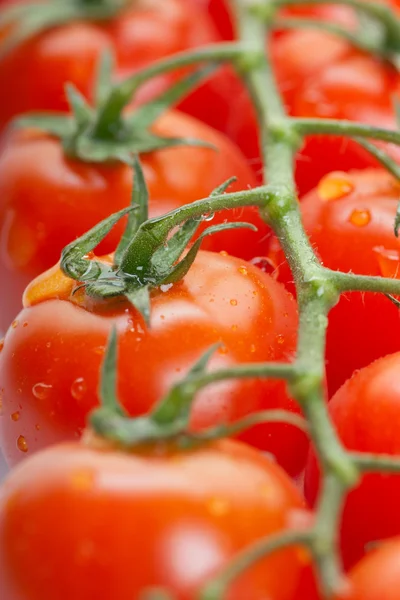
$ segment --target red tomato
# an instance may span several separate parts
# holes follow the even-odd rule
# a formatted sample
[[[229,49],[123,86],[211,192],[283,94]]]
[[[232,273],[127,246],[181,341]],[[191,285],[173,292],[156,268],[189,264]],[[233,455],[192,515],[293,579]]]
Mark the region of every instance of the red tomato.
[[[254,110],[248,94],[243,84],[230,67],[224,67],[184,100],[178,107],[229,135],[241,148],[251,163],[257,175],[261,175],[261,164],[258,140],[258,131]],[[275,32],[271,49],[276,75],[282,92],[287,101],[300,85],[305,77],[330,60],[332,51],[343,48],[343,42],[332,36],[317,32],[297,32],[296,45],[290,42],[291,30]],[[346,7],[322,5],[316,6],[290,7],[282,11],[285,16],[318,16],[324,20],[332,20],[350,26],[354,20],[353,12]],[[319,53],[310,52],[310,48],[319,47]],[[212,97],[212,111],[209,110],[209,97]],[[200,3],[208,0],[195,0]],[[284,38],[288,35],[288,43]],[[198,100],[203,95],[203,101]]]
[[[274,40],[271,51],[279,87],[289,112],[295,116],[346,119],[363,122],[382,127],[397,128],[393,109],[392,98],[398,91],[399,79],[395,69],[377,59],[353,49],[347,42],[335,36],[317,30],[294,30]],[[309,136],[297,156],[296,179],[300,194],[307,192],[328,172],[334,170],[346,170],[376,166],[375,159],[355,142],[332,136]],[[225,131],[240,147],[258,172],[260,163],[260,155],[255,114],[246,91],[235,95],[236,102],[227,119]],[[348,14],[334,14],[329,17],[335,21],[349,21],[347,25],[352,24]],[[389,148],[393,158],[400,159],[398,148]]]
[[[133,1],[131,7],[106,24],[99,23],[77,22],[48,30],[14,49],[0,59],[0,88],[8,92],[0,96],[0,127],[17,114],[34,110],[67,110],[67,105],[64,90],[65,82],[70,81],[86,96],[90,98],[94,75],[101,53],[110,48],[115,52],[120,75],[129,73],[173,53],[215,41],[218,37],[213,25],[205,11],[199,10],[185,0],[163,0],[162,4],[145,1],[138,8]],[[1,37],[7,37],[4,30]]]
[[[237,553],[261,538],[288,528],[293,518],[304,510],[301,496],[283,472],[266,458],[244,445],[229,441],[220,441],[183,454],[164,446],[140,451],[136,454],[116,451],[107,446],[100,449],[93,445],[65,444],[47,450],[24,462],[4,483],[0,501],[0,585],[8,600],[127,600],[138,599],[148,587],[165,587],[178,600],[194,600],[202,586],[228,564]],[[303,549],[293,547],[271,555],[253,565],[232,583],[226,596],[227,600],[261,599],[289,600],[308,557]]]
[[[59,141],[38,130],[10,131],[0,157],[0,227],[3,250],[0,260],[0,286],[10,286],[1,300],[0,329],[5,330],[20,309],[23,290],[32,278],[58,261],[63,247],[107,216],[130,204],[132,189],[132,171],[124,164],[91,164],[69,159],[65,156]],[[154,132],[165,137],[177,136],[202,139],[216,147],[217,151],[209,148],[191,147],[172,148],[142,155],[142,162],[150,193],[150,216],[158,216],[187,203],[207,196],[214,188],[233,175],[239,179],[232,187],[232,191],[255,185],[253,175],[240,153],[229,140],[198,121],[178,112],[167,112],[155,123]],[[222,211],[215,216],[213,224],[227,220],[244,220],[257,225],[258,234],[246,229],[222,233],[206,240],[205,249],[222,250],[248,258],[260,253],[260,242],[268,230],[254,207],[232,211]],[[107,253],[114,250],[120,238],[123,226],[122,221],[100,247],[100,252]]]
[[[234,38],[232,17],[230,11],[229,3],[225,0],[192,0],[192,4],[208,11],[212,18],[220,34],[222,39],[229,40]]]
[[[367,170],[363,172],[333,173],[325,177],[316,189],[305,196],[301,203],[301,208],[303,223],[312,243],[325,266],[331,269],[367,275],[381,275],[393,277],[400,262],[400,240],[394,236],[394,222],[400,189],[398,183],[385,171]],[[326,352],[328,385],[332,394],[357,369],[384,355],[400,350],[400,315],[398,309],[382,294],[353,292],[345,294],[330,313]],[[269,257],[278,268],[280,280],[290,285],[292,277],[281,250],[272,242]]]
[[[400,452],[400,388],[398,375],[400,366],[400,352],[380,359],[358,372],[340,388],[329,403],[330,414],[339,435],[345,446],[354,451],[398,456]],[[364,554],[367,544],[400,534],[400,514],[398,509],[400,500],[400,479],[398,475],[378,474],[365,474],[357,487],[348,496],[345,507],[341,526],[343,557],[346,566],[350,566]],[[311,455],[306,470],[305,487],[307,497],[313,504],[317,494],[319,476],[315,456]]]
[[[79,436],[88,413],[97,403],[99,371],[106,342],[113,324],[118,328],[120,353],[118,374],[120,398],[131,415],[145,414],[169,389],[172,383],[181,379],[204,351],[217,341],[223,343],[211,361],[212,369],[247,362],[291,360],[295,351],[297,320],[296,306],[292,297],[281,285],[252,265],[227,255],[201,252],[183,281],[164,291],[155,291],[152,297],[151,328],[147,330],[138,312],[125,301],[118,300],[110,305],[85,297],[83,291],[72,294],[77,284],[54,269],[31,284],[26,293],[24,309],[7,333],[0,357],[0,376],[4,415],[0,420],[3,448],[6,459],[12,464],[24,457],[18,442],[22,434],[30,452],[58,441]],[[192,428],[199,429],[221,422],[236,420],[254,411],[278,407],[299,412],[297,405],[288,397],[284,382],[258,379],[228,381],[208,387],[199,394],[192,413]],[[261,425],[243,434],[242,438],[256,446],[274,453],[285,467],[294,474],[304,466],[308,444],[303,433],[288,424]]]
[[[349,576],[349,590],[347,593],[337,597],[336,600],[399,600],[400,596],[400,571],[399,567],[400,549],[400,540],[396,539],[392,541],[384,544],[368,555],[354,567]]]

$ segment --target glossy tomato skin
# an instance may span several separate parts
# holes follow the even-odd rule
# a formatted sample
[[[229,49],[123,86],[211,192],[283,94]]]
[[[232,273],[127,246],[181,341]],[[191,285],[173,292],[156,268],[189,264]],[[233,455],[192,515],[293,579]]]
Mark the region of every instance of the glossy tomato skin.
[[[229,40],[233,39],[234,35],[233,26],[233,20],[229,8],[229,3],[225,0],[191,0],[191,3],[195,6],[200,7],[204,10],[207,10],[213,20],[222,39]]]
[[[301,209],[303,224],[313,246],[324,265],[334,270],[369,275],[398,277],[400,243],[393,230],[399,194],[398,184],[388,173],[378,170],[367,170],[362,172],[332,173],[322,180],[319,186],[301,200]],[[377,358],[396,351],[400,348],[400,317],[398,309],[384,295],[369,293],[354,292],[343,295],[339,303],[330,311],[326,354],[328,386],[332,395],[355,370],[368,364]],[[278,269],[278,276],[293,292],[292,276],[280,248],[272,241],[269,256]]]
[[[0,127],[17,114],[29,111],[44,110],[67,110],[67,105],[64,88],[66,82],[71,82],[87,97],[92,98],[92,88],[96,67],[102,54],[109,49],[115,53],[119,75],[123,76],[170,54],[214,41],[219,38],[212,22],[204,10],[198,10],[183,0],[166,0],[161,3],[146,1],[137,6],[132,1],[132,6],[107,23],[76,22],[48,30],[12,50],[0,60],[0,88],[8,90],[0,99]],[[165,83],[172,80],[167,77]],[[2,36],[7,36],[4,30]]]
[[[300,495],[283,471],[257,452],[237,442],[221,441],[184,453],[158,447],[133,454],[107,449],[96,449],[78,444],[64,444],[41,452],[18,467],[4,484],[0,505],[0,582],[8,600],[109,600],[131,600],[138,597],[149,587],[164,587],[178,600],[194,600],[202,586],[239,552],[260,538],[288,528],[299,513],[306,512]],[[226,600],[261,600],[267,597],[276,600],[290,600],[307,557],[303,549],[291,548],[268,557],[249,569],[230,586]]]
[[[58,441],[79,436],[89,412],[98,403],[97,394],[100,367],[110,330],[115,324],[119,337],[119,359],[118,376],[121,401],[132,415],[144,414],[169,390],[172,383],[182,378],[204,352],[218,341],[222,344],[213,357],[210,368],[269,360],[287,361],[292,360],[296,342],[297,314],[294,300],[281,285],[252,265],[232,257],[202,251],[183,281],[166,290],[153,293],[151,327],[148,331],[137,312],[124,301],[109,305],[91,301],[79,292],[74,294],[72,281],[62,276],[58,270],[41,278],[28,289],[25,299],[26,306],[7,333],[0,357],[0,376],[3,401],[3,416],[0,421],[3,452],[10,465],[21,460],[27,452],[18,447],[19,436],[24,436],[29,452]],[[251,412],[272,407],[300,411],[287,394],[284,383],[270,380],[232,380],[208,387],[198,395],[192,413],[191,427],[198,429],[221,422],[236,420]],[[246,441],[274,453],[288,470],[295,473],[304,466],[307,449],[306,437],[299,430],[285,425],[261,425],[242,436]]]
[[[271,54],[279,87],[288,111],[292,116],[343,119],[363,122],[378,126],[397,129],[392,99],[398,92],[399,78],[395,70],[378,59],[355,50],[344,40],[317,30],[294,30],[274,38],[271,48]],[[378,166],[372,156],[353,141],[334,136],[309,136],[296,156],[296,181],[301,195],[313,188],[323,175],[333,170],[347,170]],[[239,145],[258,172],[260,167],[260,153],[255,116],[246,91],[236,95],[235,110],[231,112],[226,125],[227,134]],[[347,26],[351,26],[351,17],[345,13],[338,14],[329,14],[329,20],[342,21]],[[397,161],[400,156],[397,148],[386,147]]]
[[[400,596],[400,571],[399,567],[400,547],[400,540],[396,537],[392,542],[387,542],[371,552],[353,568],[349,575],[348,585],[348,589],[347,593],[337,597],[336,600],[398,600]]]
[[[132,172],[128,166],[121,164],[91,164],[67,158],[59,141],[38,130],[10,130],[0,157],[0,233],[2,241],[2,253],[0,257],[0,271],[1,287],[10,284],[11,288],[1,300],[0,329],[5,330],[20,309],[22,292],[31,279],[57,262],[64,246],[111,214],[131,204]],[[157,216],[195,200],[207,197],[214,188],[233,175],[238,178],[229,190],[245,189],[255,184],[253,174],[238,149],[220,133],[182,113],[170,111],[164,114],[153,127],[154,132],[167,137],[176,136],[202,139],[217,148],[178,147],[142,155],[142,162],[150,194],[150,216]],[[260,241],[268,232],[256,208],[249,208],[220,212],[213,218],[212,225],[226,220],[242,220],[253,224],[259,229],[256,233],[247,229],[223,232],[205,240],[205,249],[222,250],[248,258],[260,253]],[[115,250],[124,226],[122,221],[99,247],[102,254]],[[204,222],[203,228],[210,223]]]
[[[400,452],[400,423],[399,419],[400,403],[400,388],[398,376],[400,365],[400,352],[380,359],[358,372],[340,388],[329,403],[329,412],[339,436],[346,447],[354,451],[398,456]],[[358,485],[347,497],[341,527],[343,559],[347,567],[352,565],[363,556],[369,543],[386,539],[400,534],[400,521],[398,508],[400,500],[400,480],[398,475],[380,474],[365,474]],[[306,497],[313,504],[316,498],[319,484],[319,473],[315,456],[311,453],[307,466],[305,480]]]

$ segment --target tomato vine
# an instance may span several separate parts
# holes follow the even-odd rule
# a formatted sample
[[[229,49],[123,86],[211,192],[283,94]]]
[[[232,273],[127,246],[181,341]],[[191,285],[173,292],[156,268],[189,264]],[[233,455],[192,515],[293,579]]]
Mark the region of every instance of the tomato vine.
[[[294,156],[305,135],[326,133],[351,137],[359,141],[391,172],[398,175],[398,167],[386,154],[363,140],[370,139],[400,144],[400,133],[363,124],[335,120],[292,118],[287,115],[276,84],[270,58],[265,48],[274,28],[285,23],[277,18],[277,8],[303,3],[298,0],[277,0],[267,4],[261,0],[232,0],[232,8],[236,18],[239,40],[178,55],[158,63],[134,76],[111,94],[105,119],[112,121],[114,113],[119,113],[121,102],[146,80],[160,73],[196,63],[209,62],[231,62],[245,82],[256,108],[262,143],[265,184],[253,190],[236,193],[220,193],[169,213],[163,217],[146,221],[139,228],[127,251],[133,254],[146,246],[146,240],[151,239],[154,248],[147,247],[150,254],[173,227],[209,212],[251,204],[258,206],[263,217],[275,232],[284,250],[295,280],[300,317],[297,357],[291,365],[258,364],[246,365],[209,374],[204,371],[190,373],[184,384],[189,404],[197,390],[213,382],[229,378],[258,376],[285,379],[293,396],[302,408],[324,475],[314,525],[308,530],[286,532],[259,542],[241,554],[214,580],[205,587],[200,595],[200,600],[220,600],[233,579],[260,557],[292,544],[302,544],[310,550],[316,564],[323,593],[329,598],[340,589],[343,578],[338,549],[338,523],[346,493],[358,483],[362,472],[381,470],[388,472],[400,472],[400,461],[393,458],[348,452],[338,438],[327,411],[324,386],[325,369],[324,354],[329,310],[337,303],[342,292],[360,290],[400,295],[400,280],[335,272],[321,265],[302,226],[294,179]],[[336,28],[334,32],[361,47],[394,62],[397,57],[400,23],[387,6],[355,0],[343,0],[335,3],[347,5],[367,15],[380,27],[379,43],[367,44],[356,33],[351,35]],[[100,412],[93,419],[104,435],[107,419],[99,419]],[[163,403],[171,402],[175,388]],[[311,4],[328,3],[323,0],[313,0]],[[270,415],[284,419],[285,414]],[[297,23],[288,21],[289,27]]]

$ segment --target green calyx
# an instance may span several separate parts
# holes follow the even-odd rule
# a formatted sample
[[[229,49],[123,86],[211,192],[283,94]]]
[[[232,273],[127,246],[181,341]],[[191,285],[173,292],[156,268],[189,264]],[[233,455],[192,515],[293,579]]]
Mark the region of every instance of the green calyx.
[[[98,74],[95,95],[95,105],[91,106],[88,102],[72,84],[66,84],[66,93],[70,108],[70,114],[60,113],[44,113],[30,114],[17,118],[13,123],[18,127],[33,127],[38,128],[60,139],[66,155],[72,158],[91,163],[120,162],[131,163],[133,153],[145,153],[177,146],[199,146],[214,149],[210,144],[191,138],[166,137],[155,134],[151,130],[154,123],[166,110],[176,103],[212,71],[214,67],[209,66],[198,70],[169,88],[167,91],[128,114],[123,114],[124,108],[131,100],[136,89],[135,85],[129,86],[124,82],[118,85],[113,85],[111,79],[113,68],[113,60],[111,55],[107,53],[102,58]],[[115,107],[115,97],[118,97],[118,108]]]
[[[119,402],[117,394],[117,335],[115,327],[111,333],[102,368],[99,396],[101,401],[101,407],[93,412],[90,419],[90,424],[97,434],[116,443],[122,447],[129,448],[144,444],[153,444],[158,442],[175,441],[181,446],[188,447],[193,443],[201,441],[201,436],[193,436],[192,441],[187,433],[191,407],[193,402],[196,389],[189,384],[191,376],[203,374],[214,351],[215,347],[207,351],[194,366],[183,381],[173,387],[167,396],[158,403],[148,415],[133,419],[128,416]]]
[[[185,249],[192,241],[201,223],[211,217],[207,215],[199,219],[193,218],[187,220],[170,236],[171,227],[165,219],[148,219],[148,192],[139,159],[135,154],[133,158],[134,182],[131,206],[108,217],[82,236],[64,248],[61,259],[61,268],[66,275],[79,282],[85,287],[86,294],[95,298],[104,299],[125,296],[142,315],[148,326],[150,322],[150,291],[161,286],[171,286],[183,278],[193,264],[204,238],[212,234],[229,229],[242,227],[257,230],[252,224],[238,222],[221,224],[207,228],[197,237],[185,254]],[[114,261],[112,265],[87,258],[88,253],[94,250],[118,221],[129,214],[127,226],[114,256]],[[230,180],[217,189],[219,193],[224,192],[232,180]]]
[[[31,39],[37,35],[49,29],[76,21],[107,21],[114,18],[129,5],[128,0],[52,0],[48,2],[19,3],[4,9],[0,13],[0,26],[11,26],[11,31],[2,45],[0,56],[6,54],[19,45]]]
[[[123,448],[132,449],[137,446],[170,443],[181,449],[190,449],[207,442],[235,435],[257,424],[277,422],[287,423],[307,432],[306,422],[299,416],[284,410],[269,410],[252,413],[232,423],[221,423],[200,431],[190,432],[189,425],[192,409],[197,392],[215,381],[240,377],[240,367],[233,367],[226,370],[209,372],[208,367],[211,359],[219,344],[209,348],[199,359],[182,380],[177,382],[170,390],[168,394],[159,401],[147,415],[131,418],[122,407],[118,399],[117,388],[117,336],[115,327],[111,333],[102,368],[99,395],[101,406],[91,414],[90,425],[98,435],[111,441]]]

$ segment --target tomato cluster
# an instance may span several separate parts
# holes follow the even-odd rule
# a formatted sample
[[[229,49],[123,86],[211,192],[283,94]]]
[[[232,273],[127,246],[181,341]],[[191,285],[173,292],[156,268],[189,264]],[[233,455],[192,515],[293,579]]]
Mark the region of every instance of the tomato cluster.
[[[138,600],[154,598],[192,600],[219,574],[227,575],[219,600],[326,600],[316,581],[312,552],[296,542],[263,554],[263,543],[313,528],[323,477],[321,460],[301,424],[302,410],[285,380],[257,376],[257,365],[273,362],[277,372],[296,360],[299,320],[294,277],[282,247],[255,205],[239,203],[172,228],[152,256],[160,272],[172,252],[175,257],[161,282],[146,280],[147,313],[133,295],[132,280],[141,282],[149,262],[126,274],[119,255],[124,242],[125,258],[144,224],[162,222],[158,218],[218,194],[253,190],[259,184],[261,160],[255,110],[243,82],[228,64],[210,72],[182,97],[176,92],[197,74],[190,65],[149,78],[117,111],[112,103],[132,77],[180,52],[235,39],[231,4],[224,0],[74,0],[69,6],[59,0],[2,0],[0,10],[0,262],[0,400],[0,448],[11,471],[0,486],[0,598],[7,600]],[[363,146],[338,136],[310,136],[297,153],[295,172],[302,222],[319,262],[332,271],[400,279],[400,243],[398,235],[400,184]],[[374,292],[345,292],[329,313],[325,359],[327,409],[342,446],[352,452],[386,458],[400,456],[400,304],[397,298]],[[393,98],[399,90],[399,70],[389,61],[353,47],[350,41],[323,29],[284,29],[283,24],[273,35],[268,49],[284,103],[291,116],[358,121],[383,127],[397,127]],[[400,600],[400,478],[395,473],[373,472],[364,474],[345,499],[338,537],[346,579],[335,600]],[[279,19],[303,17],[355,30],[358,18],[352,7],[325,4],[279,9]],[[197,390],[193,383],[208,353],[207,374],[241,368],[243,377],[221,378]],[[87,239],[95,239],[101,223],[120,211],[124,216],[86,251]],[[209,227],[214,228],[187,269],[181,268]],[[114,62],[107,83],[100,65],[112,51]],[[99,129],[100,116],[113,108],[113,120]],[[381,144],[396,161],[400,156],[398,148]],[[143,251],[154,242],[158,229],[150,230]],[[254,418],[269,415],[287,415],[287,421]],[[147,190],[149,200],[142,221],[139,216]],[[117,339],[113,366],[110,360],[113,336]],[[189,409],[184,404],[183,388],[192,397]],[[102,274],[95,292],[92,272]],[[189,243],[185,226],[195,231]],[[247,419],[250,427],[234,427]]]

